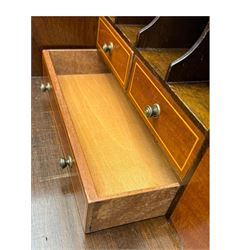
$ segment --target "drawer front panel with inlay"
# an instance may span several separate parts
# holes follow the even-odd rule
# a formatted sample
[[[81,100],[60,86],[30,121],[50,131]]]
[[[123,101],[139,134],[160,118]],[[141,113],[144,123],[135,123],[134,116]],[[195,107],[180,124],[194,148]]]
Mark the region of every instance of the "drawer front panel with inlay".
[[[100,51],[104,59],[110,67],[124,89],[127,83],[128,75],[130,69],[133,52],[132,51],[115,30],[104,18],[99,18],[98,32],[97,41],[97,47]]]
[[[166,90],[161,85],[137,57],[132,69],[132,74],[128,89],[128,95],[157,139],[164,150],[170,157],[174,164],[176,171],[181,179],[183,179],[194,161],[201,146],[204,140],[204,136],[175,102]]]

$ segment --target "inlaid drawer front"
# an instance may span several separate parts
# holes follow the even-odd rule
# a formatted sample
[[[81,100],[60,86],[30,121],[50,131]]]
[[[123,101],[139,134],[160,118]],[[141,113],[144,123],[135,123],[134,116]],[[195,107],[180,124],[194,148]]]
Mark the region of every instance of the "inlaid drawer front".
[[[132,51],[115,30],[107,21],[104,17],[100,18],[99,19],[98,31],[97,40],[97,47],[100,51],[104,58],[119,81],[121,85],[125,88],[131,63],[132,56],[133,52]]]
[[[192,165],[204,140],[204,136],[175,102],[170,95],[161,85],[141,61],[136,57],[132,70],[132,75],[128,90],[128,95],[142,116],[148,126],[159,142],[161,146],[173,162],[176,171],[180,178],[183,179]]]

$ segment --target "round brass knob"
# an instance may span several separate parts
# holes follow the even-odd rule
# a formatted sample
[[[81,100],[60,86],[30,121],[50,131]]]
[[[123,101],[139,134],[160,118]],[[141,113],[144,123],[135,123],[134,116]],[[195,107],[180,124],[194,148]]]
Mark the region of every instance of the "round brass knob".
[[[42,84],[41,83],[40,88],[42,92],[49,91],[52,89],[52,85],[51,87],[50,83],[45,83],[47,84]]]
[[[154,105],[149,105],[145,106],[144,110],[144,114],[148,117],[159,117],[160,113],[160,105],[158,104],[152,104]]]
[[[69,166],[70,167],[72,167],[74,161],[73,160],[69,155],[67,158],[68,159],[62,158],[64,157],[60,158],[59,163],[60,167],[63,169]]]
[[[108,44],[105,43],[102,48],[103,48],[104,52],[107,53],[107,52],[111,53],[113,48],[113,43],[111,42]]]

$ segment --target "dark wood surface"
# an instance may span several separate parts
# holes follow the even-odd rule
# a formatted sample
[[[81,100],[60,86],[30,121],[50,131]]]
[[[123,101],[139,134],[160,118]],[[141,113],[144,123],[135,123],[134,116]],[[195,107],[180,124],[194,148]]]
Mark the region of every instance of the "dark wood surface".
[[[32,206],[31,210],[32,222],[32,249],[134,249],[181,249],[181,247],[177,234],[164,217],[160,217],[130,224],[85,235],[82,230],[81,223],[77,208],[69,175],[66,170],[61,170],[58,166],[58,159],[63,154],[52,118],[52,112],[47,94],[41,93],[39,88],[42,81],[42,77],[34,77],[32,80]]]
[[[53,17],[40,16],[31,18],[32,30],[32,75],[42,75],[42,68],[41,53],[42,49],[55,48],[95,48],[96,44],[97,26],[98,21],[98,17]]]
[[[192,17],[157,17],[148,25],[144,29],[140,31],[136,47],[141,48],[190,48],[199,37],[204,29],[208,21],[208,17]]]
[[[205,154],[195,172],[190,182],[186,188],[175,209],[171,217],[173,224],[180,236],[182,240],[185,249],[209,249],[209,150],[208,148]]]
[[[170,65],[172,62],[186,53],[188,49],[182,48],[170,48],[166,49],[138,49],[141,54],[145,59],[154,69],[161,78],[164,79],[166,78],[166,75]]]
[[[138,17],[132,16],[116,16],[118,17],[114,17],[113,21],[117,24],[135,24],[146,25],[150,23],[154,18],[153,16],[142,16]]]
[[[190,110],[195,116],[203,125],[206,130],[209,130],[209,84],[208,82],[184,83],[178,82],[180,83],[168,84],[171,89]]]
[[[147,61],[159,76],[167,82],[178,82],[209,81],[209,17],[190,17],[156,17],[147,25],[143,27],[138,27],[131,25],[115,25],[116,29],[120,30],[120,31],[133,49],[141,54],[145,61]]]
[[[125,24],[127,25],[122,24],[118,24],[117,26],[120,31],[121,29],[121,32],[125,35],[132,46],[134,46],[136,43],[137,36],[139,32],[144,26],[145,25],[131,25]]]
[[[184,82],[193,81],[191,82],[198,81],[209,81],[209,23],[206,27],[193,46],[181,57],[172,62],[169,68],[165,78],[165,82],[175,82],[186,81]]]
[[[209,104],[207,94],[209,95],[209,86],[208,81],[203,82],[199,81],[191,82],[172,82],[168,83],[164,80],[167,73],[168,68],[166,65],[166,61],[167,63],[171,62],[171,56],[166,53],[166,56],[158,51],[164,52],[164,49],[141,49],[135,48],[131,42],[126,34],[120,29],[120,25],[114,25],[110,18],[106,18],[109,22],[116,30],[122,38],[131,48],[136,56],[142,61],[155,77],[184,111],[189,117],[196,125],[206,136],[207,132],[207,128],[209,125],[209,113],[205,113],[209,110]],[[195,97],[191,97],[192,93],[193,89],[198,95]],[[195,105],[197,104],[203,106],[201,110]],[[182,49],[183,53],[188,50],[187,49]],[[195,88],[194,83],[198,83]],[[203,92],[199,93],[200,88]],[[201,85],[205,87],[201,89]],[[187,103],[184,102],[188,99]],[[206,17],[205,20],[209,20]],[[197,69],[195,66],[195,72]],[[200,97],[205,99],[199,99]],[[184,85],[188,84],[189,86]],[[180,48],[177,50],[181,50]]]

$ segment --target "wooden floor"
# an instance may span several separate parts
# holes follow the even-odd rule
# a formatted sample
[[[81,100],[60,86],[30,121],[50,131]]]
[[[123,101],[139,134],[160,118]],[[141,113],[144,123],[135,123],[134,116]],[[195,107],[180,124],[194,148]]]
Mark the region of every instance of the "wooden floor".
[[[41,92],[39,88],[42,81],[42,77],[34,77],[32,80],[32,215],[32,249],[182,249],[180,245],[179,240],[172,227],[167,222],[165,217],[160,217],[130,224],[85,235],[82,229],[69,177],[66,170],[61,170],[58,165],[58,160],[62,153],[61,149],[51,115],[52,115],[47,95]]]

